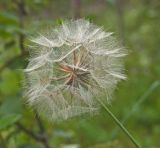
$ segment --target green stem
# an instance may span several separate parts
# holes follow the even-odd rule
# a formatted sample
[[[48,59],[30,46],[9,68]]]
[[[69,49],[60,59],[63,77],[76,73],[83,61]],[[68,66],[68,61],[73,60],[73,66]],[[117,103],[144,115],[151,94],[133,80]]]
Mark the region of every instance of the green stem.
[[[141,148],[141,147],[136,141],[134,138],[129,132],[123,125],[116,117],[109,109],[102,101],[98,99],[99,104],[100,103],[110,116],[115,122],[122,130],[128,137],[133,143],[137,148]]]

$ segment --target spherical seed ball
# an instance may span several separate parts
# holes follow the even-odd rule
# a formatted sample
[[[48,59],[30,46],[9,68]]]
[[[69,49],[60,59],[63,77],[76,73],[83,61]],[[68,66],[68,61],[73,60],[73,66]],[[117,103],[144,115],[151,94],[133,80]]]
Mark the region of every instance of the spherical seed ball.
[[[86,20],[80,19],[73,21],[73,20],[64,22],[61,26],[54,28],[43,34],[36,37],[31,40],[34,44],[33,48],[29,49],[30,55],[29,64],[25,70],[27,85],[25,96],[27,97],[28,103],[36,109],[39,113],[44,115],[51,120],[63,120],[86,113],[96,113],[99,109],[99,105],[96,99],[105,91],[108,97],[101,99],[107,100],[110,96],[115,88],[119,80],[125,79],[124,70],[122,60],[126,54],[126,50],[117,42],[110,32],[107,32]]]

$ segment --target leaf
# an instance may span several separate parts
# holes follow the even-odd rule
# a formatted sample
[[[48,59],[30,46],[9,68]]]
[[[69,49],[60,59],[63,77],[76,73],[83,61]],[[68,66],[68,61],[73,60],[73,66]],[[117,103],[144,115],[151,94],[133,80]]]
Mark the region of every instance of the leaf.
[[[2,130],[8,127],[9,126],[10,126],[16,122],[21,118],[21,115],[19,114],[11,114],[3,116],[0,118],[0,130]]]
[[[64,20],[62,19],[57,19],[56,21],[56,25],[62,25],[64,22]]]
[[[0,107],[0,115],[5,115],[14,114],[12,113],[17,114],[21,114],[22,112],[22,101],[21,103],[22,99],[20,97],[16,96],[15,97],[11,97],[5,98]]]
[[[20,29],[19,23],[19,19],[18,18],[14,13],[15,12],[4,12],[6,11],[0,13],[0,32],[2,39],[11,37],[12,38],[14,33],[15,36],[15,33],[25,33],[25,29],[24,31],[21,27]]]
[[[12,13],[14,12],[4,12],[6,11],[0,13],[0,22],[4,24],[18,24],[18,17],[17,16]]]
[[[18,93],[21,88],[20,84],[22,83],[20,83],[21,79],[21,75],[18,71],[14,71],[9,69],[6,69],[6,71],[5,69],[1,75],[0,90],[2,93],[2,94],[6,95],[10,95],[13,96],[13,95]]]

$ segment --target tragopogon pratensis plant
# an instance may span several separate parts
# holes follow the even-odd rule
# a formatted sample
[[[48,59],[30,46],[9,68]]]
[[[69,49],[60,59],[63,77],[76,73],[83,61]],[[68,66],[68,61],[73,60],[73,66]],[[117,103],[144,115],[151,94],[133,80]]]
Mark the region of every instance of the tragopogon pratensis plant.
[[[68,118],[86,113],[93,113],[97,112],[100,106],[96,98],[98,97],[104,101],[106,98],[100,96],[105,90],[109,99],[119,80],[124,79],[122,58],[126,55],[126,51],[115,39],[110,32],[106,32],[101,28],[83,19],[72,21],[67,21],[57,28],[50,30],[44,34],[42,34],[31,40],[35,44],[30,50],[30,57],[28,66],[25,70],[27,81],[27,90],[26,94],[30,105],[34,107],[40,114],[43,114],[53,120],[63,120]]]

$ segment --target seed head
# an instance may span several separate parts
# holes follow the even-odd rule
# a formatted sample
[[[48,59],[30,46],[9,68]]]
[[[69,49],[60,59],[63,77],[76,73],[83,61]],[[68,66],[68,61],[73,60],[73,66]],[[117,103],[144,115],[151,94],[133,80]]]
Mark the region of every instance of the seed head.
[[[26,94],[28,99],[28,103],[32,106],[41,114],[43,114],[52,120],[62,120],[76,116],[86,113],[93,113],[98,111],[99,107],[96,97],[101,97],[102,92],[106,92],[108,97],[109,98],[116,86],[118,81],[122,79],[125,79],[125,75],[123,73],[123,66],[122,59],[126,54],[125,49],[119,45],[114,37],[112,37],[112,33],[106,32],[102,29],[91,23],[82,19],[74,21],[69,21],[64,23],[60,26],[54,29],[50,30],[44,34],[37,37],[31,40],[34,44],[33,48],[30,49],[30,57],[28,66],[25,70],[27,83],[27,90]]]

